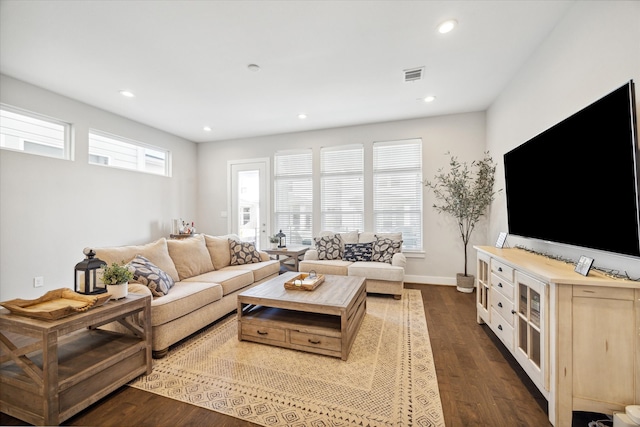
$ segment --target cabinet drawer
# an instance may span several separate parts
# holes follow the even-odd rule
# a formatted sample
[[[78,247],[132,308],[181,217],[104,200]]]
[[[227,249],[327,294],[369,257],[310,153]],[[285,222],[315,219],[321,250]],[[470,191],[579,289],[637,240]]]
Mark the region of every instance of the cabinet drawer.
[[[255,337],[274,341],[285,342],[285,330],[283,329],[271,327],[266,327],[254,324],[246,323],[242,323],[241,331],[243,336],[251,337]]]
[[[501,316],[498,313],[495,309],[491,309],[491,328],[498,337],[505,345],[509,351],[513,352],[514,328]]]
[[[620,288],[576,285],[573,285],[573,296],[576,297],[599,298],[610,299],[627,300],[634,301],[634,290],[632,289]]]
[[[514,287],[512,283],[501,277],[493,273],[492,272],[491,283],[492,287],[501,293],[511,301],[513,301],[514,295]]]
[[[511,326],[514,326],[514,316],[512,312],[514,308],[514,303],[508,299],[501,293],[495,289],[492,289],[491,302],[492,309],[499,313]]]
[[[290,340],[291,344],[324,349],[334,351],[341,351],[341,338],[329,337],[321,335],[313,334],[292,330],[290,333]]]
[[[499,261],[492,259],[491,262],[491,268],[492,272],[504,278],[509,282],[513,282],[513,275],[514,271],[513,268]]]

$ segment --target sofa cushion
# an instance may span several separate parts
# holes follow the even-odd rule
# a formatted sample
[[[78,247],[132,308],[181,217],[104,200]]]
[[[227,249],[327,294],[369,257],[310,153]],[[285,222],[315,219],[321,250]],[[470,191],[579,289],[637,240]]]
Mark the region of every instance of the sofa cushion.
[[[151,303],[151,322],[152,326],[162,325],[199,309],[204,306],[221,299],[223,295],[223,290],[220,284],[208,282],[183,282],[176,282],[170,293],[161,298],[154,298]]]
[[[254,282],[254,276],[252,271],[246,270],[224,268],[221,270],[216,270],[197,276],[192,277],[182,282],[185,283],[196,282],[217,283],[222,285],[223,295],[227,295],[237,290],[247,286]]]
[[[348,268],[352,263],[352,262],[341,260],[304,260],[299,262],[299,272],[307,272],[314,270],[318,274],[341,275],[348,275]]]
[[[203,235],[196,236],[177,240],[168,240],[167,243],[169,254],[173,260],[180,279],[182,280],[214,270],[214,267]]]
[[[127,263],[133,259],[136,255],[142,255],[162,270],[166,272],[175,281],[179,281],[179,276],[174,263],[168,252],[167,241],[164,237],[154,242],[143,245],[135,245],[112,247],[95,248],[96,257],[104,261],[109,265],[114,262],[121,263]]]
[[[148,287],[153,296],[159,297],[168,294],[170,289],[174,286],[174,281],[169,275],[146,258],[141,255],[137,255],[128,265],[132,268],[134,276],[133,280]]]
[[[371,261],[388,263],[391,264],[394,253],[401,253],[402,241],[400,240],[394,240],[384,237],[378,237],[373,243],[373,251]]]
[[[338,234],[333,234],[333,235],[314,238],[316,249],[318,253],[318,260],[339,260],[343,258],[343,242],[341,236]]]
[[[242,265],[238,265],[226,267],[224,270],[232,270],[251,271],[253,274],[253,281],[257,282],[267,277],[278,274],[280,269],[280,262],[277,260],[271,260],[267,261],[263,261],[258,263],[254,263]]]
[[[379,237],[385,237],[397,241],[402,240],[402,233],[400,232],[389,233],[389,232],[382,233],[378,232],[379,233],[369,232],[363,232],[359,234],[358,243],[366,243],[375,241]]]
[[[256,249],[254,243],[250,242],[245,242],[229,239],[229,249],[231,258],[230,265],[241,265],[261,262],[261,258],[260,255]]]
[[[355,244],[345,243],[344,261],[371,261],[373,244],[372,241],[368,243],[353,243]]]
[[[373,280],[378,280],[399,282],[404,281],[404,268],[390,265],[386,263],[371,261],[373,262],[355,262],[348,267],[348,276],[358,276]]]
[[[229,242],[227,236],[221,237],[205,235],[205,242],[211,258],[213,265],[216,270],[230,265],[230,260],[231,260],[229,248]]]

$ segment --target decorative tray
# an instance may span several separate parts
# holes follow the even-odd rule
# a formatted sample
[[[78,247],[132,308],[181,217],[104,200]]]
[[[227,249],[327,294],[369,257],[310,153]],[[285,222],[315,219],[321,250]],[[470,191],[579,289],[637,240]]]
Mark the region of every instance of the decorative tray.
[[[111,298],[111,294],[106,293],[95,295],[85,295],[77,293],[68,288],[61,288],[48,292],[39,298],[32,300],[17,299],[1,302],[0,304],[14,314],[48,320],[55,320],[72,314],[89,310],[90,308],[99,306],[105,303]]]
[[[313,273],[302,273],[285,282],[284,287],[285,289],[300,290],[311,291],[318,287],[324,281],[325,277],[321,274],[317,275]]]

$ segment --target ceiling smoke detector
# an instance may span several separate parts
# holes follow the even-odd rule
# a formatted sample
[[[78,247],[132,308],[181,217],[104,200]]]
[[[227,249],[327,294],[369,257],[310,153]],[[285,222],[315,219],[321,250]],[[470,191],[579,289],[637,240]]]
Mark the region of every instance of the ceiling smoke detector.
[[[410,69],[405,69],[404,72],[404,81],[407,82],[412,82],[422,80],[423,75],[424,67],[420,67],[416,68]]]

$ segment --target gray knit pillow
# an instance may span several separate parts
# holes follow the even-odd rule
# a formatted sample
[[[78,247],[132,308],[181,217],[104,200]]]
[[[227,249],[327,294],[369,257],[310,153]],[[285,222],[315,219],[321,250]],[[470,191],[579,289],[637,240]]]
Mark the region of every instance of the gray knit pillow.
[[[231,239],[229,239],[229,246],[231,258],[230,265],[241,265],[261,262],[261,258],[253,243],[249,242],[242,242]]]
[[[315,238],[314,239],[316,249],[318,253],[318,260],[341,260],[343,257],[343,245],[341,236],[337,234]]]

